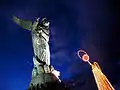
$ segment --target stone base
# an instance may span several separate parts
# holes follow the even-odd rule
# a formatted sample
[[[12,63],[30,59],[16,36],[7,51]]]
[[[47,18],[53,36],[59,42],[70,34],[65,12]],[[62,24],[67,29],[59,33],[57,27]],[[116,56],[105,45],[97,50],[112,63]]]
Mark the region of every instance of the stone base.
[[[30,87],[28,90],[71,90],[63,85],[65,84],[63,84],[59,82],[47,82],[49,83],[45,83],[40,86],[39,85]]]
[[[41,74],[33,78],[32,79],[28,90],[68,90],[66,89],[65,88],[64,84],[59,81],[52,73],[43,73],[45,74]]]
[[[31,81],[30,86],[36,86],[38,83],[39,85],[49,82],[57,81],[58,82],[60,81],[51,73],[43,73],[41,74],[36,75],[38,76],[33,77]]]

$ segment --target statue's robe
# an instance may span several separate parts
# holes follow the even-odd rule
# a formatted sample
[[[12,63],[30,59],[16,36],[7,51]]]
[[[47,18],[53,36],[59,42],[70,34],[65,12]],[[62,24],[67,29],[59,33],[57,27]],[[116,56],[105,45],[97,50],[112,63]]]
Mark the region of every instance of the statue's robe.
[[[48,65],[50,65],[50,52],[48,43],[49,41],[49,29],[47,27],[43,27],[41,24],[37,24],[39,23],[39,21],[35,21],[34,24],[32,21],[26,20],[22,20],[14,16],[13,19],[15,22],[23,28],[31,31],[33,46],[35,56],[37,56],[38,57],[40,61],[39,62],[43,61],[44,62]]]

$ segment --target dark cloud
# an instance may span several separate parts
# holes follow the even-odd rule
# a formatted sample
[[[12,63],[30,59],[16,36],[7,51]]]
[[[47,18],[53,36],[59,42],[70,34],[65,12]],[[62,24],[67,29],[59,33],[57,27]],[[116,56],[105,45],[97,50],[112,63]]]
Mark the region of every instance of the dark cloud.
[[[50,20],[51,24],[50,28],[51,30],[50,46],[51,52],[51,62],[55,67],[55,68],[61,72],[61,79],[67,81],[74,80],[73,90],[79,90],[77,89],[86,90],[96,90],[96,85],[92,74],[89,65],[83,62],[77,57],[76,53],[78,49],[85,49],[89,53],[92,62],[97,61],[100,65],[105,73],[116,88],[116,90],[119,90],[120,77],[119,69],[120,71],[120,47],[119,49],[120,43],[119,36],[120,32],[119,31],[120,27],[119,23],[120,19],[119,4],[116,0],[110,0],[109,2],[106,0],[59,0],[61,1],[55,0],[16,0],[4,0],[0,2],[0,12],[1,10],[0,18],[1,22],[0,23],[0,58],[1,62],[0,69],[2,74],[0,77],[5,77],[1,80],[5,82],[0,85],[0,90],[24,90],[29,84],[32,67],[27,64],[26,61],[27,59],[32,64],[32,58],[33,54],[31,37],[29,31],[23,29],[17,25],[12,21],[12,16],[15,15],[23,19],[28,19],[33,20],[37,17],[46,17]],[[8,88],[1,87],[3,86],[8,86]]]

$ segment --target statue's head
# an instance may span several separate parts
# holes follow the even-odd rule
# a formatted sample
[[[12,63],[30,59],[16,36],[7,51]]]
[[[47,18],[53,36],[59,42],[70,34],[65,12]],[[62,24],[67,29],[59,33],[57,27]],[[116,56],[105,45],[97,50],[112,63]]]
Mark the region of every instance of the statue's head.
[[[36,21],[39,22],[39,19],[41,18],[36,18]]]
[[[50,22],[45,18],[44,19],[43,17],[41,22],[44,26],[49,27]]]

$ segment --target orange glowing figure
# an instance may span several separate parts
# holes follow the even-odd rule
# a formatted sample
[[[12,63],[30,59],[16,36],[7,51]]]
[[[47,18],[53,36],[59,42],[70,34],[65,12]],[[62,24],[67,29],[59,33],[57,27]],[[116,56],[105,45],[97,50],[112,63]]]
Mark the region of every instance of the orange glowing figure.
[[[83,50],[79,50],[77,53],[78,57],[84,61],[84,62],[88,62],[91,66],[91,63],[89,61],[89,55]],[[81,53],[83,53],[82,57],[81,55],[80,52]]]
[[[79,50],[77,53],[79,58],[83,60],[84,62],[88,62],[92,68],[92,71],[97,85],[98,89],[99,90],[115,90],[105,75],[103,74],[101,69],[97,62],[94,62],[93,64],[89,62],[89,55],[83,50]],[[82,55],[81,57],[81,53],[83,53]]]
[[[89,56],[86,54],[85,53],[82,57],[82,61],[83,59],[86,63],[89,59]]]

